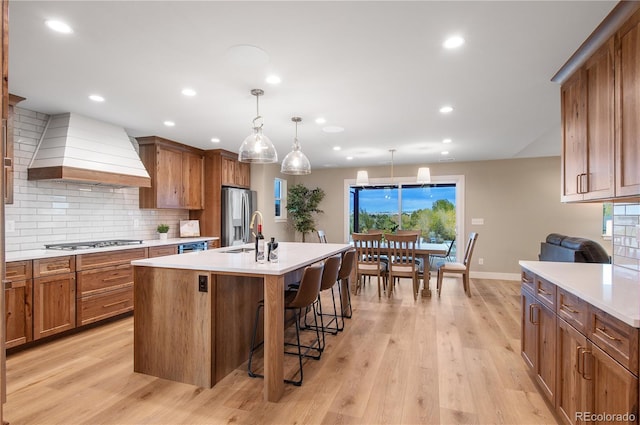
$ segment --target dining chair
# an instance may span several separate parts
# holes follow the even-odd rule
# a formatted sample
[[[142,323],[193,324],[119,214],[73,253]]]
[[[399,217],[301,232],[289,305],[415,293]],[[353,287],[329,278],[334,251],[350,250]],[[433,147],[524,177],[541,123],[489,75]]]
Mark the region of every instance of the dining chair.
[[[415,251],[419,233],[417,232],[408,232],[404,234],[386,234],[385,238],[388,244],[390,258],[389,259],[389,279],[390,281],[388,295],[391,296],[396,278],[407,277],[412,279],[414,300],[416,301],[419,287],[419,264],[415,255]]]
[[[381,249],[382,233],[367,234],[359,233],[353,233],[352,238],[356,252],[357,259],[356,263],[357,279],[357,288],[361,288],[361,279],[365,276],[377,276],[378,284],[378,296],[381,297],[381,281],[385,290],[387,286],[387,264],[382,260],[380,255]]]
[[[429,258],[430,260],[430,266],[437,268],[441,262],[453,262],[454,258],[452,254],[455,242],[455,235],[450,244],[446,253],[442,254],[430,254]],[[437,261],[438,259],[443,261]]]
[[[321,345],[320,328],[317,322],[317,312],[315,307],[315,303],[319,295],[324,267],[324,263],[317,263],[308,266],[304,269],[301,282],[298,289],[294,291],[286,290],[284,296],[285,319],[287,312],[292,312],[295,323],[296,335],[296,343],[285,342],[285,346],[297,346],[297,352],[289,352],[285,350],[285,354],[297,355],[299,364],[299,380],[293,380],[285,379],[285,383],[292,384],[296,386],[301,386],[303,379],[303,357],[307,357],[319,360],[322,352]],[[300,338],[300,312],[308,307],[312,307],[314,312],[316,339],[312,341],[309,345],[302,345]],[[256,311],[255,319],[247,368],[249,377],[257,377],[264,378],[264,375],[255,373],[252,368],[253,357],[255,350],[261,346],[264,341],[256,344],[256,339],[258,332],[260,310],[264,309],[264,299],[258,303]],[[318,355],[307,354],[311,350],[317,351]],[[302,351],[303,347],[307,350]],[[285,320],[286,327],[287,320]]]
[[[462,263],[454,262],[447,262],[443,263],[438,267],[437,276],[437,284],[438,298],[440,296],[443,278],[445,273],[456,274],[461,274],[463,279],[463,285],[465,293],[470,297],[471,295],[469,281],[469,277],[472,254],[479,234],[473,231],[469,236],[465,250],[464,258]]]
[[[324,230],[317,230],[317,234],[320,243],[328,243],[325,232]]]

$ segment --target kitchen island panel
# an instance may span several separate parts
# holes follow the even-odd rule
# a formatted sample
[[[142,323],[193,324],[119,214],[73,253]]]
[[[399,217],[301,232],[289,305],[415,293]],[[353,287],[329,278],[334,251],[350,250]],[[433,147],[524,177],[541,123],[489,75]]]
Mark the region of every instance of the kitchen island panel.
[[[134,273],[135,286],[134,307],[134,371],[176,381],[193,384],[205,388],[210,388],[213,384],[212,366],[213,344],[212,301],[211,291],[200,292],[198,283],[200,275],[209,278],[209,272],[201,271],[136,267]]]

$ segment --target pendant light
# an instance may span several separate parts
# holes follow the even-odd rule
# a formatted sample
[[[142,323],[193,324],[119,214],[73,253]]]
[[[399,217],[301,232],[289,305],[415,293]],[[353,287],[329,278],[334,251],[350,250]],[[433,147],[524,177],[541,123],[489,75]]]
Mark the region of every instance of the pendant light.
[[[302,121],[302,118],[298,117],[292,117],[291,119],[295,124],[295,136],[292,151],[287,154],[281,164],[281,173],[292,175],[307,175],[311,173],[311,168],[309,160],[301,150],[297,135],[298,123]]]
[[[356,181],[356,185],[361,186],[365,186],[369,185],[368,171],[364,170],[358,170],[357,173]]]
[[[427,167],[421,167],[418,169],[417,180],[416,178],[417,183],[424,184],[431,183],[430,169]]]
[[[263,134],[262,129],[263,125],[262,118],[259,113],[259,97],[265,93],[260,89],[252,89],[251,94],[256,97],[256,116],[253,120],[253,133],[246,137],[239,150],[238,158],[240,162],[255,163],[260,164],[273,163],[277,163],[277,153],[273,144],[268,137]],[[255,122],[260,121],[259,125]]]

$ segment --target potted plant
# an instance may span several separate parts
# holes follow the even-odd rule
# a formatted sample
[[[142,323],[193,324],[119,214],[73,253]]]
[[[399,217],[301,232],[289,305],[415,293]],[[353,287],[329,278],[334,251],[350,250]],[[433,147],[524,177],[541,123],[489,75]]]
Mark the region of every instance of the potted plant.
[[[169,230],[169,225],[165,224],[159,224],[157,227],[157,231],[159,235],[159,239],[164,240],[168,239],[167,238],[167,234]]]
[[[297,184],[289,188],[286,208],[295,230],[302,233],[302,241],[305,242],[305,234],[316,231],[314,213],[322,213],[323,211],[317,208],[319,204],[325,196],[325,192],[320,188],[310,189],[301,184]]]

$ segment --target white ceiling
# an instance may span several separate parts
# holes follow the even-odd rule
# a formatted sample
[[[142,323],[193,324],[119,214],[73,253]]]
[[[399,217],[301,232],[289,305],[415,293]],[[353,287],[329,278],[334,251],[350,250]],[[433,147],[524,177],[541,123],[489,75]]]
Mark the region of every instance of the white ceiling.
[[[549,80],[616,4],[610,1],[452,2],[353,1],[298,2],[146,1],[10,1],[9,92],[28,98],[18,106],[48,114],[75,112],[125,127],[131,136],[156,135],[204,149],[221,148],[236,151],[250,131],[257,105],[249,90],[262,87],[266,94],[259,99],[265,134],[275,143],[280,161],[290,149],[295,129],[291,116],[303,117],[298,129],[301,146],[315,168],[389,164],[391,148],[396,149],[394,163],[426,164],[440,161],[444,149],[457,161],[560,155],[559,86]],[[74,27],[71,36],[51,32],[43,22],[54,17]],[[455,51],[443,50],[442,41],[451,34],[462,34],[467,44]],[[329,125],[344,127],[345,132],[328,134],[313,120],[322,115]],[[282,83],[273,86],[264,82],[270,72],[281,76]],[[107,101],[99,104],[87,100],[89,94],[100,93]],[[198,95],[189,99],[180,93],[185,86],[195,89]],[[437,112],[445,103],[454,106],[454,112],[446,116]],[[176,121],[175,128],[164,127],[164,120]],[[452,144],[442,145],[443,138],[453,138]],[[222,139],[217,145],[210,142],[212,136]],[[238,49],[238,44],[258,47]]]

